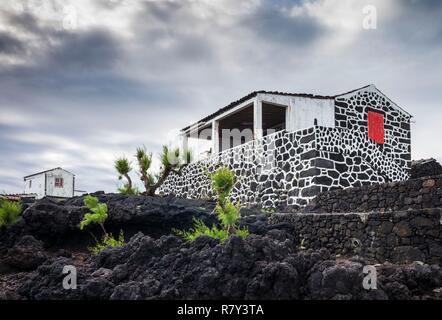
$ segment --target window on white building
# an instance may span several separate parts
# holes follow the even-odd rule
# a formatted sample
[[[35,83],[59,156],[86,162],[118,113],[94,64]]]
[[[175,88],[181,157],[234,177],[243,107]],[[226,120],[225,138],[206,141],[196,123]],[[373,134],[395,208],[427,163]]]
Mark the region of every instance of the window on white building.
[[[32,186],[32,180],[29,180],[29,188],[33,187]]]
[[[55,187],[58,188],[63,188],[63,178],[55,178]]]

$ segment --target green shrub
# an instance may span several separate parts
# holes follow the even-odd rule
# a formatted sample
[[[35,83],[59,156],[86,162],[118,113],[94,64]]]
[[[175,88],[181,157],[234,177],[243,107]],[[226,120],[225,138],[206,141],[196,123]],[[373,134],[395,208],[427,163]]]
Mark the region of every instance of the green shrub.
[[[243,238],[244,238],[248,237],[250,233],[249,232],[248,228],[246,227],[242,228],[238,227],[235,234],[240,237]]]
[[[119,239],[115,239],[112,235],[107,233],[104,224],[108,217],[108,208],[106,204],[99,202],[98,198],[94,197],[88,194],[84,199],[84,204],[91,212],[85,214],[81,222],[80,223],[79,227],[82,231],[87,225],[96,224],[100,226],[103,232],[102,239],[99,241],[92,235],[97,243],[94,246],[88,247],[91,253],[96,254],[110,247],[120,247],[125,245],[124,236],[123,231],[120,231]]]
[[[88,247],[88,250],[93,254],[97,254],[104,250],[109,248],[120,247],[124,246],[125,244],[124,236],[123,231],[120,231],[120,233],[118,239],[115,239],[112,235],[108,234],[105,234],[100,242],[97,242],[94,246]]]
[[[212,186],[213,190],[217,193],[218,197],[218,202],[222,204],[227,201],[228,197],[236,182],[236,178],[235,174],[231,170],[226,167],[220,167],[214,173],[210,175],[212,182]]]
[[[239,211],[240,213],[240,206],[239,204],[235,205],[229,201],[227,201],[223,206],[219,204],[216,205],[215,209],[218,215],[218,217],[223,227],[224,227],[229,230],[230,230],[235,227],[236,223],[240,216]]]
[[[22,211],[22,207],[20,202],[16,202],[7,200],[0,200],[0,227],[4,226],[7,227],[12,225],[15,224],[19,216],[21,215]]]
[[[177,235],[182,237],[188,241],[193,241],[197,238],[204,235],[214,238],[220,239],[222,241],[226,240],[229,235],[227,230],[217,228],[214,224],[211,228],[210,228],[204,224],[202,220],[194,218],[194,226],[188,231],[184,231],[173,229],[173,232]]]
[[[219,221],[222,227],[221,229],[213,225],[211,228],[205,225],[202,220],[194,219],[194,227],[188,231],[173,230],[176,234],[189,241],[193,241],[199,236],[204,235],[218,239],[222,242],[226,240],[230,235],[234,234],[245,239],[249,234],[248,229],[237,226],[237,222],[240,217],[240,203],[234,204],[228,199],[229,195],[235,184],[236,178],[233,172],[227,168],[221,166],[215,173],[210,175],[212,182],[212,187],[218,196],[218,200],[215,209]]]
[[[125,195],[139,195],[139,189],[136,187],[130,187],[128,184],[124,184],[123,187],[119,188],[118,187],[118,192]]]
[[[79,226],[82,231],[85,227],[91,224],[96,224],[100,225],[104,233],[107,234],[104,227],[104,223],[108,216],[108,206],[104,203],[99,203],[98,198],[94,197],[88,194],[84,199],[84,203],[88,208],[91,212],[85,214]]]

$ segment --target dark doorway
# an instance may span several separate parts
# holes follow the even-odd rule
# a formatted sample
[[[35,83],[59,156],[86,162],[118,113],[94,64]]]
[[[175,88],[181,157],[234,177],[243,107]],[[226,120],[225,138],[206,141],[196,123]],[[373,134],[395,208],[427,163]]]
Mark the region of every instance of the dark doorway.
[[[253,103],[240,110],[224,118],[219,121],[219,133],[220,151],[226,150],[253,140],[254,117],[253,112]]]
[[[265,136],[274,132],[277,132],[286,129],[286,107],[284,106],[267,103],[263,102],[262,107],[262,121],[263,135]]]

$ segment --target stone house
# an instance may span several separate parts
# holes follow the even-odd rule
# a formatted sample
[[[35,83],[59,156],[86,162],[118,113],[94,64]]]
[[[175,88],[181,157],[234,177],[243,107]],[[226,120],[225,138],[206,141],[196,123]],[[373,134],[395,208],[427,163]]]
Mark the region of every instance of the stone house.
[[[207,149],[199,153],[199,158],[184,168],[181,175],[173,173],[159,190],[160,194],[173,194],[177,196],[192,198],[213,197],[207,172],[212,172],[220,165],[229,166],[240,178],[232,193],[232,199],[246,205],[256,205],[264,207],[283,207],[289,205],[304,205],[321,191],[408,179],[411,162],[411,138],[410,123],[412,116],[382,93],[373,84],[338,95],[329,96],[261,91],[254,92],[203,118],[199,121],[180,130],[183,147],[199,145]]]

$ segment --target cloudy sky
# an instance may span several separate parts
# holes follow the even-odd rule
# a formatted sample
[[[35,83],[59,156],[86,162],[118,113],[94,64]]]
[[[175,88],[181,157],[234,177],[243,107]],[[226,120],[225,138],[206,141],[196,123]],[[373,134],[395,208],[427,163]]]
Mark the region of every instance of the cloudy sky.
[[[414,116],[413,134],[413,158],[435,157],[442,161],[442,1],[384,0],[311,0],[299,1],[277,0],[187,0],[174,1],[120,0],[10,0],[1,0],[0,9],[0,192],[22,192],[22,176],[45,169],[61,166],[77,174],[77,188],[89,191],[101,190],[114,191],[118,182],[111,163],[120,155],[133,156],[135,147],[143,144],[154,153],[179,129],[252,91],[261,89],[333,95],[372,83]],[[377,15],[377,29],[363,29],[364,10],[365,5],[374,5]]]

